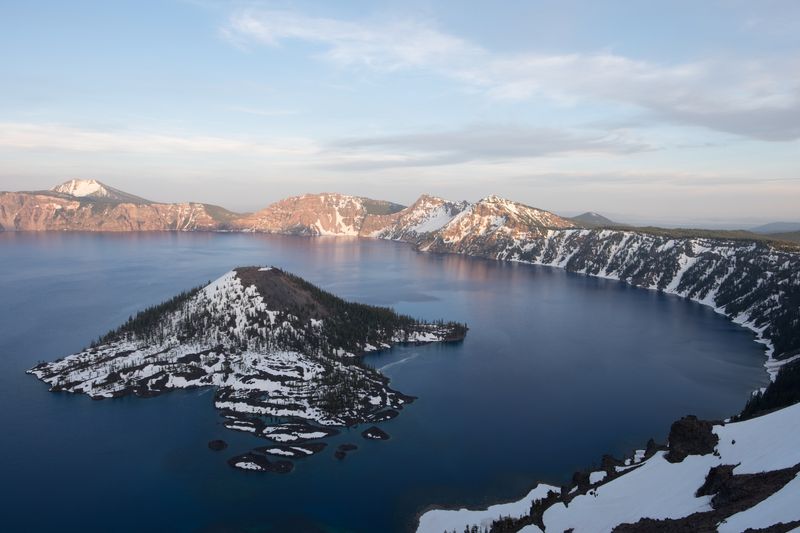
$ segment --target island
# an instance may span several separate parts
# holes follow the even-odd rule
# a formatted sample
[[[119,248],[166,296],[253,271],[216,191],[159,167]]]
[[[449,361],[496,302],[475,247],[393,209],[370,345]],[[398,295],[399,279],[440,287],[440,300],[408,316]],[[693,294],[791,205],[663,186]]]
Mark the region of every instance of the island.
[[[268,461],[267,456],[299,458],[315,454],[325,447],[306,442],[336,435],[339,427],[389,420],[414,399],[390,388],[389,379],[363,361],[364,354],[406,343],[457,342],[466,337],[467,325],[453,322],[425,322],[397,313],[388,308],[348,302],[274,266],[236,268],[213,282],[182,293],[154,307],[147,308],[82,351],[52,362],[41,363],[27,371],[48,384],[53,392],[83,393],[96,400],[131,395],[149,397],[177,389],[215,387],[215,403],[228,429],[245,432],[273,441],[276,445],[257,448],[228,461],[230,465],[244,470],[286,472],[293,468],[288,461]]]

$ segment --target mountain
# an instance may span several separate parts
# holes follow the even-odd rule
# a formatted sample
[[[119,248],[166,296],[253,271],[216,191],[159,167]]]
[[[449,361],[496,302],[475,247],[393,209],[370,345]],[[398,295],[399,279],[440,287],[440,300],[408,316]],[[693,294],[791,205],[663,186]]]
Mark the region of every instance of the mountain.
[[[53,362],[39,364],[28,372],[49,384],[50,390],[86,394],[96,399],[130,395],[151,396],[177,389],[215,387],[215,407],[220,410],[229,429],[243,431],[279,442],[313,438],[334,433],[329,427],[384,420],[391,417],[412,399],[388,387],[388,380],[376,370],[361,363],[360,355],[399,343],[420,343],[461,340],[467,327],[453,323],[424,323],[385,308],[347,302],[299,278],[276,268],[245,267],[234,269],[210,284],[185,292],[163,303],[143,311],[84,350]],[[268,424],[268,417],[279,417],[290,422]]]
[[[410,206],[400,211],[382,216],[366,216],[359,235],[377,238],[410,242],[414,242],[427,235],[437,231],[448,224],[457,215],[466,209],[469,204],[465,201],[459,202],[452,202],[433,196],[424,194]]]
[[[439,229],[429,235],[420,245],[420,250],[441,252],[462,253],[472,255],[491,255],[496,250],[500,250],[517,243],[542,238],[549,229],[563,229],[576,227],[573,222],[549,212],[495,196],[490,196],[469,205]]]
[[[800,232],[800,222],[774,222],[758,226],[749,230],[752,232],[762,234],[774,234],[783,233]]]
[[[89,198],[114,202],[123,202],[137,204],[148,204],[153,202],[108,186],[98,181],[91,179],[87,180],[73,179],[52,188],[51,191],[79,198]]]
[[[621,224],[617,223],[598,213],[594,212],[586,212],[577,216],[568,218],[579,225],[587,227],[611,227],[620,226]]]
[[[251,231],[305,235],[329,235],[358,236],[365,219],[370,216],[384,216],[401,211],[404,207],[390,202],[380,201],[335,193],[309,194],[287,198],[274,203],[262,210],[236,220],[235,227],[245,231]]]
[[[168,204],[152,202],[107,186],[94,180],[71,180],[48,191],[16,192],[0,192],[0,230],[13,231],[40,231],[51,230],[84,231],[173,231],[211,230],[228,229],[231,221],[242,216],[213,205],[197,203]]]

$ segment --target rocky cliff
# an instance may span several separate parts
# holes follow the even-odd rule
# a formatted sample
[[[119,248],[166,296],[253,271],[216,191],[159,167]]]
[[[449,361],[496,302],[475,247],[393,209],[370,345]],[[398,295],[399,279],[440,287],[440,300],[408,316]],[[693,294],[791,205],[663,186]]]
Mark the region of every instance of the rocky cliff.
[[[183,203],[169,204],[152,202],[118,190],[92,180],[72,180],[47,191],[19,192],[0,192],[0,227],[8,231],[171,231],[215,230],[228,229],[231,222],[239,216],[218,206],[199,203]]]

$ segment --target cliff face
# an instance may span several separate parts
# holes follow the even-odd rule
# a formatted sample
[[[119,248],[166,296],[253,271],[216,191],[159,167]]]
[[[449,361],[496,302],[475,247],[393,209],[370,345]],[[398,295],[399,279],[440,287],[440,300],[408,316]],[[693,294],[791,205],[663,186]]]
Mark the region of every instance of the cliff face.
[[[361,198],[338,194],[321,194],[319,195],[305,195],[283,199],[249,216],[236,220],[236,226],[241,229],[247,231],[309,235],[357,235],[362,221],[368,213]]]
[[[196,203],[167,204],[118,202],[86,197],[77,197],[51,192],[18,193],[5,192],[0,194],[0,225],[7,230],[28,231],[62,230],[83,231],[155,231],[174,230],[179,231],[224,229],[235,215],[219,207]]]

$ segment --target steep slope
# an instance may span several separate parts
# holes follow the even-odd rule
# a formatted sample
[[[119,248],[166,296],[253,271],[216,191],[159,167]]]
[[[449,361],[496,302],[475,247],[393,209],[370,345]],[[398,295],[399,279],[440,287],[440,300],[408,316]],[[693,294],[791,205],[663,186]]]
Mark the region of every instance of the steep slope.
[[[470,205],[466,202],[452,202],[428,195],[422,195],[410,206],[396,213],[380,216],[369,216],[365,219],[361,229],[360,235],[368,237],[409,242],[417,242],[421,237],[439,230]]]
[[[262,210],[239,219],[234,223],[237,228],[246,231],[308,235],[331,235],[354,236],[359,235],[364,218],[372,214],[380,216],[401,210],[402,206],[395,204],[335,193],[323,193],[298,196],[287,198],[274,203]]]
[[[420,244],[420,250],[429,251],[462,253],[470,255],[490,255],[504,249],[515,242],[536,240],[542,238],[549,228],[570,228],[575,227],[574,223],[552,213],[495,196],[489,196],[467,207],[441,228]]]
[[[103,198],[69,196],[63,193],[43,191],[39,192],[0,192],[0,226],[10,231],[45,231],[49,230],[72,231],[182,231],[226,229],[237,216],[221,207],[197,203],[165,204],[120,202]]]
[[[519,261],[564,268],[570,271],[620,280],[637,286],[661,290],[695,300],[713,307],[736,322],[753,330],[770,346],[769,353],[774,359],[784,359],[800,346],[800,254],[792,251],[782,251],[762,242],[693,238],[674,238],[631,231],[601,230],[547,230],[541,238],[510,243],[503,250],[491,249],[490,256],[498,259]]]
[[[639,450],[634,457],[621,463],[607,457],[601,469],[576,475],[572,484],[562,489],[540,484],[522,501],[495,506],[484,511],[430,511],[421,517],[418,533],[442,533],[446,531],[471,531],[470,527],[491,528],[491,532],[512,532],[573,531],[577,533],[601,531],[632,532],[674,532],[705,531],[740,532],[750,528],[773,528],[768,531],[788,531],[800,526],[800,508],[797,504],[797,496],[800,492],[800,403],[754,419],[729,424],[702,422],[689,416],[673,424],[668,449]],[[674,455],[677,448],[688,450],[688,454]]]
[[[405,342],[418,343],[461,340],[467,327],[451,323],[422,323],[384,308],[347,302],[279,269],[249,267],[233,270],[207,286],[186,292],[156,307],[145,310],[85,350],[56,361],[38,365],[28,372],[49,384],[52,390],[82,393],[98,399],[129,395],[152,396],[176,389],[212,386],[216,388],[215,405],[226,418],[226,427],[281,442],[323,437],[336,431],[308,426],[309,421],[322,426],[342,426],[388,419],[412,399],[388,387],[388,379],[359,360],[361,354]],[[287,424],[268,425],[266,416],[287,419]]]
[[[115,202],[122,202],[138,204],[146,204],[151,202],[140,197],[125,192],[106,185],[96,180],[73,179],[52,188],[51,191],[75,197],[84,198],[90,198]]]

